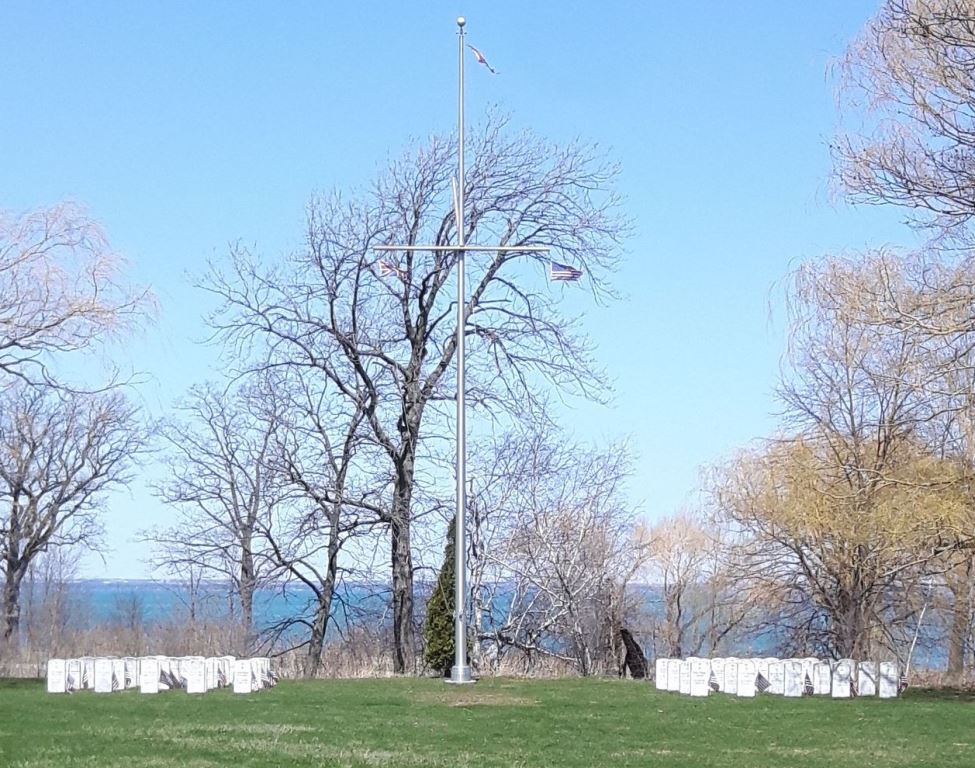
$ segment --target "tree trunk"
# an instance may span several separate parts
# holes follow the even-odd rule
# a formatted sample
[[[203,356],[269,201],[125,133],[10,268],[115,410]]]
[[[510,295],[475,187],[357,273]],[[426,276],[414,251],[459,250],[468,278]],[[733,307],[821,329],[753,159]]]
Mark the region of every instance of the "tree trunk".
[[[17,644],[20,621],[20,589],[24,571],[9,563],[8,562],[5,576],[0,607],[2,611],[0,636],[5,646],[12,646]]]
[[[954,572],[955,578],[949,580],[949,588],[953,596],[952,622],[948,640],[948,672],[955,682],[960,682],[964,676],[968,641],[972,630],[973,608],[973,593],[971,579],[972,562],[970,559]]]
[[[253,555],[251,551],[249,537],[244,538],[241,555],[239,584],[241,612],[241,641],[244,654],[248,654],[252,651],[253,641],[253,604],[256,580]]]
[[[393,671],[402,674],[413,674],[415,670],[415,643],[413,621],[414,612],[413,599],[413,579],[412,556],[410,538],[410,522],[408,516],[401,516],[393,519],[391,525],[392,602],[393,624]]]
[[[326,575],[319,593],[305,663],[304,672],[305,678],[312,678],[316,676],[321,667],[323,649],[331,614],[331,607],[337,582],[338,556],[340,545],[339,527],[341,512],[341,505],[336,503],[330,514],[330,529],[328,549],[329,556]]]

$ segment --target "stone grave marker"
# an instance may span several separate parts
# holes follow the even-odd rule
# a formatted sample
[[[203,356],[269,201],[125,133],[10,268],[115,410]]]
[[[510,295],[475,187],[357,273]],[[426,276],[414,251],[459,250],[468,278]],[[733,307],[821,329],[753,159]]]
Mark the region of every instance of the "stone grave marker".
[[[113,660],[108,658],[96,658],[94,661],[94,691],[97,693],[111,693],[113,690]]]
[[[236,658],[232,656],[224,656],[220,658],[220,672],[218,672],[218,684],[225,686],[231,686],[233,683],[234,667],[236,660]],[[223,682],[220,683],[220,677],[221,671],[223,676]]]
[[[877,662],[869,661],[860,662],[858,669],[857,690],[858,696],[877,696]]]
[[[831,694],[833,698],[849,698],[851,694],[852,683],[855,666],[855,662],[849,659],[841,659],[835,663],[833,669]]]
[[[128,689],[138,687],[139,685],[139,659],[134,657],[126,657],[123,659],[124,673],[124,688]]]
[[[737,696],[742,697],[754,697],[756,694],[757,666],[754,660],[750,659],[743,659],[738,662]]]
[[[705,697],[709,695],[710,662],[705,659],[695,658],[689,662],[690,670],[690,687],[689,692],[691,696],[698,697]]]
[[[141,693],[148,694],[155,694],[159,692],[160,688],[160,663],[158,658],[154,657],[144,657],[140,659],[139,668],[139,675],[138,682]]]
[[[48,660],[47,669],[47,693],[64,693],[68,691],[66,661],[63,659],[54,658]]]
[[[897,698],[899,690],[899,684],[898,665],[896,661],[885,661],[880,663],[879,668],[879,683],[878,690],[880,698]]]
[[[668,659],[668,674],[667,679],[668,689],[666,690],[677,692],[679,689],[680,668],[681,662],[679,659]]]
[[[787,697],[801,697],[803,694],[803,667],[802,662],[796,659],[789,659],[783,661],[783,695]]]
[[[233,686],[234,693],[251,693],[253,690],[252,681],[251,664],[249,659],[237,659],[234,665]]]
[[[68,659],[66,665],[66,690],[70,692],[82,689],[81,668],[81,663],[79,659]]]
[[[656,690],[668,690],[667,685],[667,678],[668,660],[665,658],[657,658],[655,661],[655,686]]]
[[[113,690],[123,690],[125,687],[125,669],[124,660],[120,658],[112,658],[113,682]]]
[[[80,659],[81,664],[82,684],[81,688],[88,689],[94,689],[94,684],[95,671],[94,669],[95,661],[94,657],[87,656]]]
[[[711,669],[715,680],[716,680],[719,692],[724,691],[724,669],[726,661],[724,657],[720,658],[716,658],[711,660]]]
[[[831,691],[831,665],[827,662],[818,662],[813,669],[813,691],[814,695],[829,695]]]
[[[785,673],[784,662],[778,659],[774,659],[769,661],[769,677],[768,675],[769,687],[768,692],[775,695],[784,695]]]
[[[209,657],[205,659],[204,666],[204,670],[205,686],[207,691],[208,691],[218,688],[217,679],[217,672],[219,661],[216,657]]]
[[[183,668],[186,692],[190,694],[201,694],[206,693],[205,660],[200,658],[187,658],[183,664]]]
[[[732,695],[737,695],[739,659],[733,657],[725,658],[724,669],[724,679],[721,687],[721,691]]]

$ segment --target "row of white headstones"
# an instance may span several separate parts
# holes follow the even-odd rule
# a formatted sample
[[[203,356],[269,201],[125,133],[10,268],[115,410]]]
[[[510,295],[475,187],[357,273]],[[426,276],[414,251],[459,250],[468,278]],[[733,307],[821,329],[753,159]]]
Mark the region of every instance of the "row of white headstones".
[[[51,693],[68,693],[86,689],[101,693],[138,688],[142,693],[155,694],[165,690],[180,689],[192,694],[201,694],[220,687],[232,687],[235,693],[251,693],[274,685],[276,679],[271,670],[268,657],[238,658],[231,656],[212,657],[194,656],[179,657],[159,656],[140,657],[109,657],[51,658],[47,665],[47,691]]]
[[[831,663],[814,658],[790,659],[767,658],[755,659],[690,657],[686,659],[658,658],[655,665],[655,684],[657,689],[702,697],[716,691],[743,697],[754,697],[758,692],[794,697],[809,695],[829,695],[835,698],[849,698],[853,696],[878,696],[882,698],[896,698],[901,688],[897,662],[891,661],[878,662],[870,661],[857,662],[851,659],[842,659]]]

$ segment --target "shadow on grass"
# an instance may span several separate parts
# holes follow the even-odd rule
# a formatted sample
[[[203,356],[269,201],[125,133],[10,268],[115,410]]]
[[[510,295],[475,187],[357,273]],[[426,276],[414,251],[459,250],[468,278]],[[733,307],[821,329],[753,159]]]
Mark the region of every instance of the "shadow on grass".
[[[44,686],[44,681],[36,678],[0,678],[0,691],[9,690],[30,690],[39,688]]]
[[[975,703],[975,690],[955,688],[941,688],[937,689],[921,688],[910,688],[903,694],[903,698],[910,700],[930,702],[943,701],[956,703],[960,702],[965,703]]]

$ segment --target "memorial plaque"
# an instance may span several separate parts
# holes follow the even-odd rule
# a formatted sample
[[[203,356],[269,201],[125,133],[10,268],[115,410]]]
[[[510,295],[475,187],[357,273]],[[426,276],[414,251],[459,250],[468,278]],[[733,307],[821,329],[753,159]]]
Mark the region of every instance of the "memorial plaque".
[[[739,662],[738,658],[726,658],[724,666],[724,679],[721,687],[721,691],[735,696],[737,693]]]
[[[784,661],[776,659],[769,662],[768,668],[769,674],[768,678],[769,686],[768,692],[775,695],[784,695],[785,674]]]
[[[206,692],[205,665],[205,660],[200,658],[189,658],[184,661],[182,666],[186,691],[191,694],[202,694]]]
[[[667,676],[668,691],[679,692],[680,672],[681,661],[678,659],[668,659],[668,678]]]
[[[897,698],[899,690],[899,673],[897,661],[886,661],[879,664],[879,687],[878,689],[880,698]]]
[[[668,690],[667,685],[667,678],[668,660],[664,658],[657,658],[655,661],[655,686],[656,690]]]
[[[66,679],[67,691],[71,692],[82,688],[82,668],[80,660],[76,659],[68,659],[66,666]]]
[[[690,662],[686,660],[682,659],[679,663],[678,692],[685,695],[689,695],[690,691]]]
[[[757,666],[754,660],[748,659],[743,659],[738,662],[738,669],[737,688],[736,695],[740,697],[754,697],[756,693]]]
[[[831,694],[833,698],[849,698],[851,694],[852,683],[855,666],[855,662],[848,659],[843,659],[836,662],[833,668]]]
[[[249,659],[238,659],[235,663],[234,667],[233,688],[234,693],[251,693],[253,689],[252,685],[251,664]]]
[[[97,693],[111,693],[113,689],[113,664],[112,659],[106,658],[98,658],[94,660],[94,691]]]
[[[160,666],[159,659],[154,657],[145,657],[140,659],[139,668],[139,677],[138,682],[141,693],[150,694],[157,694],[160,688]]]
[[[794,659],[790,659],[783,662],[783,695],[787,697],[801,697],[803,694],[803,666],[801,661]]]
[[[689,662],[690,668],[690,695],[696,697],[705,697],[709,695],[710,662],[705,659],[696,658]]]
[[[716,658],[711,661],[711,668],[713,677],[717,685],[717,691],[724,691],[724,670],[726,659],[722,657],[723,658]]]
[[[68,691],[66,661],[63,659],[49,659],[47,666],[47,692],[52,693],[64,693]]]
[[[870,661],[864,661],[859,664],[858,673],[857,690],[858,696],[864,697],[877,695],[877,666],[876,662]]]
[[[813,691],[815,695],[829,695],[831,691],[831,665],[827,662],[818,662],[813,669]]]

